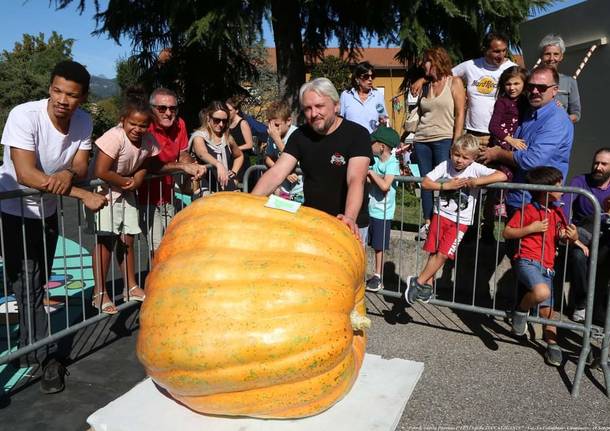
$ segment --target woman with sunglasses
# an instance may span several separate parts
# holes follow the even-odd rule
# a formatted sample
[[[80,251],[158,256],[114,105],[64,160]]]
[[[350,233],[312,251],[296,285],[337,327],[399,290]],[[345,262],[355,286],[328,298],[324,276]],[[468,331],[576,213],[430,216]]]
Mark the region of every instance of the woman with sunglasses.
[[[244,155],[229,132],[229,110],[223,102],[214,101],[207,108],[200,111],[199,118],[201,126],[191,136],[189,144],[190,151],[194,154],[199,163],[208,163],[215,167],[213,175],[215,179],[210,186],[210,191],[214,192],[219,190],[230,191],[237,190],[237,177],[236,173],[242,167]]]
[[[340,97],[340,115],[346,119],[357,123],[363,126],[371,133],[381,124],[386,124],[388,116],[385,106],[383,94],[373,86],[375,75],[374,68],[370,63],[365,61],[356,65],[353,71],[351,80],[353,88],[343,91]]]

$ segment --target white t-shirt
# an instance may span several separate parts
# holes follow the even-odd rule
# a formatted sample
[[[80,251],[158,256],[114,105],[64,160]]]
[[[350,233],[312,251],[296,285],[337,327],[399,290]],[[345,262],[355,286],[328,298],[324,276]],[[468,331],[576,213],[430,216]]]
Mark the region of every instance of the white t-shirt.
[[[92,121],[90,115],[81,109],[75,111],[70,121],[70,126],[67,136],[58,131],[52,123],[47,112],[48,98],[37,101],[24,103],[12,109],[5,124],[1,142],[4,146],[4,163],[0,168],[0,191],[8,191],[28,188],[17,182],[15,170],[10,154],[11,147],[22,149],[35,152],[37,161],[37,168],[48,175],[67,169],[72,165],[73,158],[78,150],[91,150],[91,143]],[[49,217],[56,212],[57,202],[57,195],[45,194],[43,200],[37,195],[23,198],[23,216],[29,218]],[[5,213],[19,216],[22,214],[20,198],[0,200],[0,210]]]
[[[502,72],[508,68],[517,65],[508,59],[498,67],[488,64],[483,57],[475,59],[463,62],[456,66],[452,70],[452,74],[459,77],[465,82],[468,99],[468,108],[466,118],[466,129],[483,133],[489,133],[488,127],[493,111],[496,98],[497,85]]]
[[[469,189],[463,188],[458,190],[445,190],[441,192],[439,200],[435,202],[435,212],[441,216],[457,222],[458,208],[459,203],[459,224],[473,225],[473,216],[476,203],[476,197],[478,192],[478,188]],[[496,171],[476,162],[471,163],[470,165],[461,171],[457,171],[454,167],[452,162],[449,160],[441,163],[425,176],[435,182],[442,179],[447,180],[454,178],[477,178],[492,174]]]

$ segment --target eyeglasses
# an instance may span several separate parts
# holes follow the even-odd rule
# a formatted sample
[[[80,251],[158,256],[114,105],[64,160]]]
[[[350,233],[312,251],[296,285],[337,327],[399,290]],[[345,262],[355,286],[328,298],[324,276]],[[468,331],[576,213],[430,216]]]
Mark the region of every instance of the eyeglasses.
[[[156,105],[155,105],[152,105],[153,107],[163,114],[164,113],[169,109],[169,110],[171,113],[175,113],[177,110],[177,106]]]
[[[549,88],[556,87],[557,85],[558,84],[547,85],[543,84],[539,84],[528,83],[525,87],[528,92],[533,92],[534,88],[535,89],[541,94],[546,92]]]
[[[368,80],[371,79],[371,80],[375,78],[375,75],[373,73],[369,73],[367,74],[362,74],[360,75],[360,79],[364,80]]]
[[[226,124],[227,124],[228,120],[229,119],[223,118],[211,117],[211,119],[213,122],[213,124],[217,125],[221,123]]]

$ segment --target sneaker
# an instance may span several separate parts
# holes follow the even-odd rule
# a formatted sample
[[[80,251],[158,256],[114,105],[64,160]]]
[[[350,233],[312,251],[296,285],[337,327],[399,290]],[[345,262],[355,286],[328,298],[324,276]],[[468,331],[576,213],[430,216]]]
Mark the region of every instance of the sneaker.
[[[366,285],[366,290],[369,291],[373,292],[377,292],[383,288],[383,285],[381,280],[379,276],[375,275],[372,275],[374,276],[367,280]]]
[[[41,393],[50,394],[61,392],[65,387],[65,376],[70,374],[69,373],[63,364],[52,358],[44,367],[41,379]]]
[[[555,343],[549,343],[545,352],[545,360],[549,365],[558,367],[561,365],[563,357],[561,348]]]
[[[422,303],[428,303],[432,297],[433,293],[433,290],[431,285],[426,284],[420,285],[422,284],[417,283],[417,301],[418,301]]]
[[[418,232],[418,235],[416,235],[415,240],[420,241],[425,241],[427,238],[429,232],[430,226],[429,224],[425,224],[420,227],[420,228]]]
[[[584,308],[580,309],[581,308],[576,308],[573,313],[572,316],[572,320],[577,323],[581,323],[585,321],[585,310]]]
[[[512,316],[512,330],[513,334],[520,336],[524,335],[527,331],[527,318],[530,312],[522,312],[514,309]]]
[[[428,303],[432,297],[433,293],[433,287],[427,284],[422,285],[417,282],[417,277],[413,276],[407,278],[407,288],[405,292],[405,298],[408,304],[413,305],[417,301],[423,303]]]
[[[411,277],[407,277],[407,286],[404,295],[406,302],[410,305],[414,305],[417,299],[417,280],[416,282],[417,277],[413,276],[409,276]]]

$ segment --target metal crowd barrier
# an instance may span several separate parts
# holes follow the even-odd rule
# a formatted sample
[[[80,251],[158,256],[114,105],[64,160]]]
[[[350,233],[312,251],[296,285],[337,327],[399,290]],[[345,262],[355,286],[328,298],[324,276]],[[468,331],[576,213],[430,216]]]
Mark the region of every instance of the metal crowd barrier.
[[[29,277],[25,277],[25,310],[17,310],[15,292],[9,291],[6,259],[1,260],[2,289],[0,293],[0,328],[0,358],[0,366],[36,351],[101,320],[111,316],[93,308],[91,304],[93,281],[93,253],[97,246],[97,237],[87,224],[84,205],[76,199],[57,195],[58,239],[51,275],[46,272],[47,243],[43,234],[43,252],[45,256],[45,268],[41,269],[46,284],[42,304],[36,304],[30,296]],[[152,187],[157,187],[160,195],[163,188],[160,178],[170,177],[172,182],[167,186],[171,189],[169,206],[178,211],[190,203],[192,199],[203,196],[210,191],[201,186],[215,184],[211,169],[208,165],[208,172],[198,184],[199,190],[197,195],[180,193],[180,187],[185,188],[190,181],[184,173],[168,175],[148,175],[145,180],[149,197]],[[139,286],[144,287],[144,278],[153,256],[152,241],[160,238],[145,238],[144,234],[138,234],[134,243],[135,257],[135,269]],[[109,271],[106,277],[106,290],[116,303],[122,298],[116,286],[115,248],[112,248]],[[23,199],[29,196],[43,196],[39,190],[25,189],[0,193],[0,209],[4,199],[19,198],[23,209]],[[5,216],[0,210],[0,252],[4,258],[19,245],[5,242]],[[46,311],[45,338],[35,337],[36,314]],[[27,324],[28,339],[26,345],[19,345],[19,313],[24,313]],[[106,183],[100,180],[95,180],[76,185],[93,191]],[[161,213],[161,233],[165,230],[173,213]],[[125,301],[116,305],[119,312],[139,304]],[[152,221],[144,216],[141,225],[143,232],[148,231]],[[29,241],[24,228],[21,247],[25,250]],[[25,253],[26,270],[31,261]],[[31,305],[36,307],[36,312],[29,312]],[[25,226],[25,219],[21,215],[21,226]],[[149,200],[140,205],[153,205]],[[114,219],[114,206],[110,213]],[[42,228],[45,229],[45,222],[42,218]],[[143,242],[148,244],[144,250]]]
[[[610,336],[610,299],[607,305],[605,328],[592,324],[600,228],[601,208],[595,197],[587,190],[570,187],[558,187],[508,183],[498,183],[478,189],[477,206],[474,223],[469,229],[476,231],[474,244],[463,243],[458,247],[453,264],[449,264],[452,276],[446,277],[447,263],[443,271],[443,279],[450,278],[451,284],[449,291],[439,286],[437,273],[433,299],[431,304],[474,313],[502,318],[510,317],[517,293],[517,284],[515,280],[512,289],[513,298],[507,298],[504,307],[498,307],[499,279],[498,273],[503,259],[505,268],[510,259],[500,252],[504,247],[498,225],[507,220],[500,216],[494,217],[494,223],[497,234],[494,244],[485,245],[480,241],[483,195],[486,190],[498,190],[502,198],[507,190],[521,190],[550,192],[557,191],[582,195],[592,204],[595,210],[592,239],[590,246],[587,298],[586,303],[586,316],[584,324],[570,321],[564,316],[567,254],[567,244],[562,247],[565,254],[562,262],[556,258],[554,284],[556,291],[554,297],[561,297],[559,307],[553,306],[559,313],[559,319],[547,319],[531,315],[527,320],[532,323],[546,324],[574,331],[582,334],[582,346],[571,392],[574,397],[578,396],[584,369],[589,357],[591,337],[603,338],[601,357],[601,363],[606,383],[606,393],[609,397],[610,379],[607,361]],[[406,256],[406,227],[404,200],[396,203],[395,223],[399,224],[398,251],[390,249],[387,253],[393,257],[391,262],[396,268],[397,283],[390,288],[385,288],[376,293],[387,297],[403,299],[407,276],[418,276],[428,255],[420,248],[423,243],[415,244],[415,263],[412,252],[408,254],[415,267],[405,270]],[[399,186],[400,196],[413,192],[408,189],[421,185],[422,177],[396,177]],[[476,279],[482,274],[491,275],[486,286],[489,290],[489,297],[480,295],[481,280]],[[418,213],[416,231],[422,226],[422,216],[419,199],[415,209]],[[472,288],[471,292],[465,292],[471,282]],[[384,269],[388,260],[384,252]],[[439,205],[437,193],[434,204]],[[511,271],[507,269],[505,276]],[[493,259],[490,264],[490,254]],[[569,213],[571,218],[571,207]]]
[[[590,363],[591,342],[592,338],[602,339],[600,361],[605,381],[606,395],[610,397],[610,370],[608,364],[608,353],[610,349],[610,294],[607,301],[604,327],[593,324],[593,310],[594,304],[601,215],[602,211],[597,199],[587,190],[571,187],[559,187],[509,183],[497,183],[478,189],[476,219],[470,229],[476,229],[475,242],[469,246],[474,252],[460,258],[460,250],[469,245],[463,243],[458,249],[451,270],[451,289],[440,294],[435,283],[435,295],[429,303],[463,311],[501,318],[509,318],[517,299],[517,281],[513,281],[509,290],[512,298],[507,298],[504,307],[498,307],[499,281],[499,266],[504,259],[505,276],[512,273],[509,263],[511,257],[500,253],[504,246],[499,226],[508,220],[500,215],[494,216],[495,243],[485,246],[480,242],[483,207],[483,193],[494,189],[502,201],[507,190],[520,190],[550,192],[557,191],[584,196],[592,205],[595,211],[587,277],[586,317],[584,323],[571,322],[565,315],[566,279],[568,256],[568,243],[563,246],[562,260],[556,258],[554,284],[555,288],[554,297],[560,299],[558,308],[553,301],[554,308],[558,313],[558,319],[550,319],[534,316],[527,318],[530,323],[547,324],[582,334],[582,345],[571,392],[574,397],[578,396],[585,366]],[[407,253],[407,227],[418,232],[423,223],[420,198],[416,199],[417,204],[410,212],[417,212],[416,224],[409,226],[405,217],[405,195],[409,194],[413,197],[423,178],[401,176],[396,178],[398,189],[394,223],[399,227],[398,250],[384,251],[381,277],[385,282],[384,272],[388,262],[394,266],[396,281],[392,289],[385,288],[376,293],[386,297],[403,298],[406,287],[406,276],[417,276],[423,267],[427,254],[421,248],[422,243],[415,243],[415,253]],[[487,285],[489,295],[482,302],[488,302],[487,307],[477,303],[481,281],[477,279],[481,273],[490,275]],[[265,166],[251,166],[244,176],[244,189],[248,190],[250,173],[267,170]],[[481,251],[484,247],[485,258],[486,262],[481,262]],[[471,282],[472,289],[469,295],[464,291]],[[572,211],[570,207],[568,221],[571,221]],[[405,269],[407,261],[413,268]],[[438,193],[434,199],[438,206]],[[465,297],[470,301],[459,300]],[[493,260],[489,263],[490,254]]]
[[[59,234],[63,237],[59,251],[57,270],[81,280],[80,288],[71,289],[66,285],[55,288],[63,292],[64,305],[63,313],[47,314],[47,337],[37,340],[30,339],[26,346],[17,346],[17,326],[12,320],[7,306],[9,294],[5,264],[2,269],[3,281],[4,310],[0,312],[0,325],[4,325],[5,345],[0,344],[0,364],[4,364],[56,341],[110,316],[99,312],[92,315],[88,290],[93,287],[89,257],[86,250],[95,250],[96,236],[84,230],[82,203],[59,195],[58,200]],[[502,241],[496,239],[492,254],[479,240],[482,210],[479,210],[475,224],[469,229],[477,229],[473,252],[462,257],[464,244],[459,247],[451,271],[452,286],[449,292],[436,285],[432,304],[469,312],[504,318],[510,315],[509,306],[498,307],[498,270]],[[601,364],[605,379],[606,393],[610,397],[610,371],[607,363],[610,343],[610,297],[606,305],[605,327],[592,324],[600,225],[601,207],[590,191],[569,187],[556,187],[506,183],[498,183],[478,191],[477,207],[482,205],[483,190],[499,190],[501,194],[510,189],[537,191],[557,191],[582,195],[591,202],[596,212],[593,222],[593,236],[591,246],[585,323],[570,322],[564,315],[564,287],[566,280],[566,270],[562,271],[560,289],[559,319],[551,320],[533,316],[527,318],[531,322],[552,325],[582,334],[582,346],[572,388],[572,395],[577,397],[589,352],[592,337],[602,338]],[[402,298],[406,287],[406,275],[418,275],[425,258],[420,244],[415,244],[416,253],[408,253],[407,227],[418,231],[422,224],[420,199],[411,199],[417,205],[409,209],[417,214],[417,224],[405,219],[405,196],[414,194],[414,188],[422,181],[421,177],[396,177],[400,199],[397,203],[394,223],[399,227],[398,250],[392,248],[384,253],[383,268],[389,263],[394,264],[397,282],[393,288],[385,287],[377,293],[387,297]],[[184,174],[173,174],[171,186],[170,204],[178,211],[195,199],[214,192],[219,187],[211,187],[215,182],[210,168],[204,180],[193,186],[199,189],[183,194],[176,190],[176,183],[185,186]],[[152,245],[154,238],[145,239],[139,234],[135,243],[138,284],[143,287],[146,264],[150,265],[154,252]],[[487,307],[478,303],[479,296],[477,290],[479,273],[494,271],[486,287],[490,288]],[[242,190],[250,191],[252,176],[267,169],[264,165],[254,165],[245,170]],[[41,195],[40,191],[28,190],[0,193],[0,203],[7,198]],[[10,252],[10,245],[5,244],[3,218],[0,212],[0,239],[2,256]],[[110,293],[116,301],[114,251],[108,282],[111,286]],[[155,179],[167,175],[152,175],[147,177],[149,196],[152,187],[163,188]],[[481,248],[485,247],[484,257],[493,256],[492,267],[481,260]],[[162,228],[166,228],[172,214],[161,214]],[[124,302],[116,307],[121,311],[134,306],[136,302]],[[472,282],[472,291],[467,301],[463,301],[464,291]],[[52,286],[48,286],[45,295],[46,303],[50,302]],[[98,180],[86,184],[89,189],[104,183]],[[151,220],[145,217],[143,230],[149,231]],[[68,250],[68,241],[76,244],[76,252]],[[73,231],[68,235],[77,241],[67,240],[66,227]],[[46,279],[51,283],[55,274],[45,274]],[[77,302],[75,309],[70,309],[70,302]],[[567,252],[563,262],[564,269],[567,261]],[[141,241],[147,241],[146,251]],[[384,283],[388,278],[382,272]],[[152,205],[149,200],[144,205]]]

